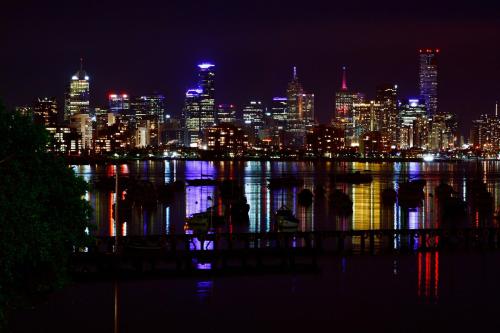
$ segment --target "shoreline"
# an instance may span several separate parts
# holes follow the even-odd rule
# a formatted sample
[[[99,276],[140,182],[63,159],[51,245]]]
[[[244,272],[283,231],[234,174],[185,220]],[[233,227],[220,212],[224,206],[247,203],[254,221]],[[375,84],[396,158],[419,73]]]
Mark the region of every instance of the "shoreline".
[[[182,158],[160,157],[152,157],[130,158],[126,157],[120,158],[83,157],[69,156],[59,156],[69,164],[77,165],[96,164],[106,164],[127,163],[139,161],[202,161],[225,162],[233,161],[240,162],[249,162],[253,161],[260,162],[279,162],[283,161],[288,162],[345,162],[385,163],[417,162],[428,163],[468,163],[481,161],[496,162],[500,160],[496,159],[486,159],[482,158],[476,159],[436,159],[430,162],[426,161],[422,158],[278,158],[280,159],[274,158]]]

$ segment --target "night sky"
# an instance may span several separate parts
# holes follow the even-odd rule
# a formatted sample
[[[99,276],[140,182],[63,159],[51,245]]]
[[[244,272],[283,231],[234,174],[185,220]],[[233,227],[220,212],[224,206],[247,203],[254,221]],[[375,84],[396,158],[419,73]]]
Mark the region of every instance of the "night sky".
[[[460,1],[422,1],[410,5],[403,1],[324,1],[164,1],[89,1],[6,1],[0,11],[0,97],[8,107],[31,103],[36,96],[57,96],[62,104],[66,84],[79,65],[80,56],[84,58],[84,67],[91,76],[92,106],[106,105],[106,95],[110,92],[126,92],[133,95],[160,92],[166,94],[169,113],[180,115],[185,90],[196,84],[196,64],[206,60],[216,63],[216,102],[242,104],[255,97],[267,102],[274,96],[283,96],[294,65],[298,66],[298,75],[305,89],[316,94],[316,118],[325,123],[331,118],[334,105],[334,92],[340,87],[341,65],[348,66],[348,87],[374,97],[376,84],[385,82],[399,84],[401,97],[417,96],[418,92],[418,48],[441,48],[439,104],[442,111],[456,112],[460,117],[465,135],[471,121],[483,113],[494,111],[494,103],[500,96],[500,4]]]

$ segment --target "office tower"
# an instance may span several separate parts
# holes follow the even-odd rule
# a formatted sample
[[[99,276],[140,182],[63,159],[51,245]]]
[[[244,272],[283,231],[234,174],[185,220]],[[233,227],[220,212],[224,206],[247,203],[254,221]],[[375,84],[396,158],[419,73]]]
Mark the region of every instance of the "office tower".
[[[307,128],[311,128],[312,126],[314,114],[314,95],[312,94],[305,93],[301,84],[298,79],[296,67],[293,67],[293,76],[292,81],[288,84],[287,93],[287,117],[286,132],[287,136],[286,140],[286,144],[297,147],[301,147],[305,144],[305,140]]]
[[[428,114],[432,116],[437,113],[438,109],[438,55],[440,51],[439,49],[420,49],[419,52],[419,78],[420,96],[424,99]]]
[[[214,69],[215,65],[208,63],[202,63],[198,65],[198,87],[194,89],[189,89],[186,93],[186,98],[183,112],[185,127],[185,145],[192,147],[199,147],[201,143],[205,129],[215,125],[216,121],[215,104],[215,73]]]
[[[425,124],[428,118],[425,100],[413,98],[414,99],[409,99],[404,103],[399,106],[399,118],[398,122],[399,126],[399,144],[400,148],[405,149],[413,147],[417,147],[417,140],[421,144],[424,139],[426,129]],[[419,139],[414,138],[414,131],[422,131],[419,135]]]
[[[90,94],[89,77],[83,69],[83,62],[81,58],[80,70],[74,74],[71,78],[66,95],[65,104],[64,119],[69,120],[73,115],[78,114],[90,114]]]
[[[229,157],[231,158],[244,156],[245,151],[249,148],[249,139],[243,128],[230,123],[221,123],[221,124],[208,128],[206,132],[207,149],[213,151],[220,157]]]
[[[498,115],[497,105],[494,114],[484,114],[480,116],[480,119],[473,121],[473,125],[471,131],[471,136],[470,140],[473,144],[473,148],[477,150],[481,150],[488,154],[496,155],[496,154],[500,148],[500,118]]]
[[[381,113],[382,109],[381,104],[375,101],[370,101],[358,103],[360,102],[353,103],[351,114],[352,130],[350,127],[350,132],[352,135],[350,138],[350,146],[359,146],[361,142],[361,138],[366,132],[380,131],[381,125]]]
[[[376,92],[376,101],[380,106],[381,110],[380,111],[381,118],[380,119],[380,125],[379,129],[387,138],[389,145],[394,149],[397,145],[398,121],[398,112],[397,93],[398,85],[393,85],[385,84],[377,87]]]
[[[233,104],[219,104],[217,108],[217,116],[218,124],[227,123],[235,123],[236,121],[236,106]]]
[[[310,131],[314,125],[314,94],[313,94],[306,93],[302,95],[302,120],[306,131]]]
[[[198,85],[201,90],[199,97],[200,101],[200,115],[203,128],[206,128],[214,125],[216,121],[215,106],[215,86],[214,88],[215,76],[214,65],[209,63],[203,63],[198,65],[199,70],[198,73]]]
[[[109,94],[108,98],[109,106],[109,111],[114,114],[117,115],[130,116],[130,98],[128,94],[115,94],[111,93],[113,94]]]
[[[42,98],[38,98],[35,102],[33,108],[33,119],[35,123],[42,125],[45,127],[56,127],[58,123],[58,111],[57,102],[55,97],[44,97]]]
[[[347,86],[346,67],[342,67],[342,78],[341,89],[335,93],[335,111],[334,116],[332,119],[332,125],[341,129],[345,132],[346,138],[346,146],[357,145],[357,142],[353,141],[354,132],[353,115],[353,107],[354,103],[364,103],[364,98],[363,94],[350,91]]]
[[[287,113],[288,108],[287,105],[287,98],[285,97],[275,97],[272,99],[271,110],[271,115],[272,119],[279,123],[283,126],[288,118]]]
[[[165,123],[166,103],[164,95],[160,94],[153,94],[151,95],[145,95],[136,97],[132,100],[131,104],[132,112],[137,119],[142,119],[145,117],[149,117],[156,120],[160,123]]]
[[[253,137],[258,137],[259,131],[263,128],[264,124],[264,115],[265,111],[262,102],[257,100],[252,100],[242,110],[244,125],[252,130]]]
[[[184,137],[184,142],[185,146],[192,147],[197,147],[201,144],[202,134],[202,119],[200,115],[200,95],[203,91],[200,89],[189,89],[186,93],[185,97],[185,101],[183,111],[183,119],[185,132]]]

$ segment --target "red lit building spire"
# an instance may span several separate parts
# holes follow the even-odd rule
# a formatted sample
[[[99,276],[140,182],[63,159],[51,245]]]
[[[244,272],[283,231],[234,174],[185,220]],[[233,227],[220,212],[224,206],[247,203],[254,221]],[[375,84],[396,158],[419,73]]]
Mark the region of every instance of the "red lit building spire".
[[[346,91],[348,90],[347,86],[346,73],[346,68],[344,65],[342,68],[343,72],[342,81],[342,91]]]

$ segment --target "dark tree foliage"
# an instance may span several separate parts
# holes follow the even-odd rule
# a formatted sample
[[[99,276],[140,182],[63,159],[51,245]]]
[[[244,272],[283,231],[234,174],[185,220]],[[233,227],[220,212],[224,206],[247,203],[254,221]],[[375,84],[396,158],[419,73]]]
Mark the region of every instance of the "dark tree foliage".
[[[7,112],[0,103],[0,132],[2,136],[0,143],[0,324],[5,314],[5,309],[13,307],[39,293],[43,293],[61,285],[65,281],[67,264],[72,251],[85,245],[88,240],[85,230],[88,226],[92,209],[83,197],[87,188],[85,181],[77,176],[64,162],[46,151],[47,135],[44,129],[33,124],[30,119],[19,114]]]

